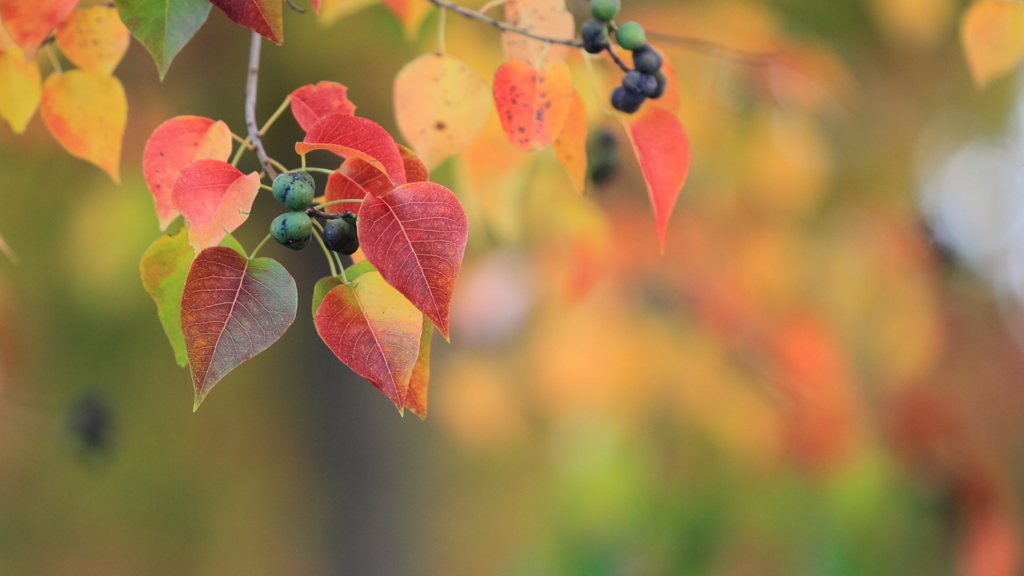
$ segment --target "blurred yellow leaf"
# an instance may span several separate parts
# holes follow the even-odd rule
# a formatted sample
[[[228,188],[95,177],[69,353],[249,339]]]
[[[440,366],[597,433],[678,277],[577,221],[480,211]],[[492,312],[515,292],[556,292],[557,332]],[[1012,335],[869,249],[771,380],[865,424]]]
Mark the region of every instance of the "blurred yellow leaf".
[[[116,8],[100,5],[76,10],[57,28],[56,35],[57,44],[66,57],[81,68],[111,75],[128,49],[131,34],[121,21]]]
[[[573,90],[572,103],[567,117],[559,134],[553,143],[553,147],[558,160],[567,171],[575,189],[581,194],[585,192],[587,180],[587,153],[586,146],[588,130],[587,112],[583,101],[578,92]]]
[[[322,0],[319,16],[320,23],[324,26],[329,26],[341,18],[348,15],[356,12],[364,8],[378,3],[380,0]]]
[[[968,8],[961,20],[960,37],[973,78],[978,86],[983,87],[992,80],[1012,70],[1024,56],[1024,3],[1007,0],[978,0]]]
[[[26,62],[22,51],[16,46],[12,45],[5,50],[0,50],[0,115],[8,122],[15,133],[22,133],[33,116],[41,98],[41,77],[37,62],[33,60]]]
[[[880,27],[893,41],[928,48],[936,45],[946,30],[954,13],[954,3],[950,0],[872,0],[868,3]]]
[[[535,34],[552,38],[573,39],[575,31],[574,17],[566,9],[565,0],[508,0],[505,4],[505,19],[510,25],[528,30]],[[565,61],[571,49],[567,46],[551,44],[527,38],[517,34],[503,33],[507,59],[521,61],[540,68],[548,62]]]

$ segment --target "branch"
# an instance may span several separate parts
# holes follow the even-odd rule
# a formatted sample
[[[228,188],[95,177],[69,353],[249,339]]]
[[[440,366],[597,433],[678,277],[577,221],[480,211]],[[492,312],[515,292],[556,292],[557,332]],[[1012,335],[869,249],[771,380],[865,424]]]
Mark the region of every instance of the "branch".
[[[465,17],[487,24],[501,31],[513,33],[544,42],[563,45],[573,47],[582,48],[582,40],[553,38],[542,36],[525,29],[512,26],[504,22],[498,21],[484,15],[476,11],[471,10],[448,0],[427,0],[436,6],[442,9],[447,9],[457,13]]]
[[[246,91],[245,111],[246,125],[250,140],[260,162],[265,172],[272,181],[277,175],[264,148],[256,121],[256,111],[257,91],[262,37],[257,32],[251,32],[250,53]]]

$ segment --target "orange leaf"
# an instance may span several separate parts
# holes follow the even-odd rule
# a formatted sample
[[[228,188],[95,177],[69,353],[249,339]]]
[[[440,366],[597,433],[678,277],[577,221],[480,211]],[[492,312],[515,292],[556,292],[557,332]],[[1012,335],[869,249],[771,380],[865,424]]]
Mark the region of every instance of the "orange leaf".
[[[558,137],[553,143],[554,151],[559,162],[567,171],[575,189],[581,194],[585,192],[587,179],[587,157],[586,144],[588,133],[587,113],[582,99],[574,89],[572,105],[568,116]]]
[[[77,4],[79,0],[0,0],[0,17],[14,42],[22,49],[27,59],[31,59],[42,43],[53,29],[71,13]]]
[[[253,202],[260,188],[260,178],[256,172],[246,175],[227,162],[211,159],[200,159],[191,163],[183,169],[173,186],[172,205],[182,213],[189,228],[189,243],[197,253],[206,248],[216,246],[230,233],[240,226],[248,217]]]
[[[548,147],[561,130],[572,106],[573,92],[571,72],[566,64],[561,62],[550,62],[542,73],[530,65],[522,62],[512,61],[504,64],[497,70],[494,82],[494,98],[503,129],[512,143],[522,151],[541,150]]]
[[[80,68],[97,71],[108,75],[112,73],[122,59],[128,48],[130,40],[130,33],[120,19],[116,8],[107,6],[92,6],[74,11],[71,16],[59,25],[56,32],[56,41],[64,55]]]
[[[402,23],[407,38],[414,39],[427,15],[428,15],[432,7],[430,3],[422,0],[383,0],[383,2],[399,19]]]
[[[41,98],[41,77],[37,62],[33,60],[26,61],[21,50],[13,45],[5,50],[0,50],[0,114],[10,125],[14,133],[23,133],[36,110]]]
[[[636,156],[644,176],[655,217],[657,234],[662,253],[665,247],[665,231],[678,195],[686,180],[690,164],[690,148],[685,129],[675,114],[661,107],[648,106],[643,112],[629,119],[626,127]]]
[[[431,344],[434,327],[428,318],[424,317],[418,357],[411,373],[408,392],[405,399],[404,406],[422,419],[427,417],[427,397],[430,375],[430,362]]]
[[[961,21],[960,37],[974,81],[980,87],[984,87],[990,81],[1014,69],[1024,56],[1024,5],[1019,2],[1007,0],[977,0],[968,8]]]
[[[122,83],[115,77],[92,71],[79,69],[63,73],[52,73],[44,83],[41,104],[41,114],[48,129],[58,142],[72,155],[91,162],[106,171],[115,181],[119,182],[119,165],[123,135],[127,119],[127,102]]]
[[[575,32],[575,23],[572,14],[567,11],[564,0],[508,0],[505,4],[505,19],[510,25],[525,29],[538,35],[552,38],[573,39]],[[569,53],[570,47],[557,44],[550,44],[511,33],[503,33],[507,59],[536,65],[565,60]]]
[[[392,137],[379,125],[367,119],[343,114],[332,114],[322,118],[313,125],[302,142],[295,145],[296,153],[303,155],[314,150],[328,150],[340,156],[359,158],[373,165],[388,175],[394,185],[398,186],[406,183],[404,163],[399,150]]]
[[[293,91],[290,95],[290,105],[293,115],[304,131],[308,131],[320,118],[332,114],[342,114],[351,115],[355,113],[356,107],[347,97],[347,87],[338,83],[323,81],[315,85],[309,84]]]

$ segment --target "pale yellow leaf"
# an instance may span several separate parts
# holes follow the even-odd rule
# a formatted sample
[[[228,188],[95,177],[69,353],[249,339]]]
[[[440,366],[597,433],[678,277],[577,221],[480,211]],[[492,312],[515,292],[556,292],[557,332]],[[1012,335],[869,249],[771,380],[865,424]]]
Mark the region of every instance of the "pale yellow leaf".
[[[41,98],[41,76],[36,60],[25,61],[23,53],[17,46],[11,45],[5,50],[0,50],[0,115],[8,122],[15,133],[22,133],[34,114]]]
[[[973,78],[978,85],[983,87],[992,80],[1014,69],[1024,56],[1024,3],[1007,0],[978,0],[968,8],[961,21],[960,37]]]
[[[575,34],[575,23],[572,14],[567,11],[564,0],[508,0],[505,4],[505,19],[510,25],[527,30],[541,36],[559,39],[573,39]],[[539,68],[548,62],[565,61],[571,49],[567,46],[547,43],[511,33],[503,33],[507,59],[525,62]]]

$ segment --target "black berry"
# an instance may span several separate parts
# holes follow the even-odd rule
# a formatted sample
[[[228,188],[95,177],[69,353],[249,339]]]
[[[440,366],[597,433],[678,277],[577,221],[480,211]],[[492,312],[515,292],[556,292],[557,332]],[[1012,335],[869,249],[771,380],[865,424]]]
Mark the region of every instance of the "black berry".
[[[359,243],[356,225],[354,216],[349,217],[344,216],[340,218],[330,220],[325,224],[324,239],[326,246],[330,249],[345,255],[352,255],[359,247]]]
[[[650,96],[656,92],[657,88],[657,80],[653,75],[642,73],[635,71],[630,71],[624,77],[622,81],[622,86],[629,93],[636,95]]]
[[[596,54],[606,49],[610,44],[610,40],[606,26],[601,22],[594,19],[585,21],[581,28],[581,35],[584,49],[589,53]]]
[[[639,49],[633,51],[633,58],[634,68],[638,71],[652,74],[661,69],[662,63],[662,57],[649,45],[645,45]]]
[[[654,99],[660,98],[665,92],[667,85],[667,78],[663,71],[659,70],[652,74],[656,80],[657,84],[656,90],[651,94],[647,95],[651,98]]]
[[[611,105],[617,110],[630,114],[635,113],[646,99],[645,95],[632,93],[620,86],[613,91],[611,97]]]

